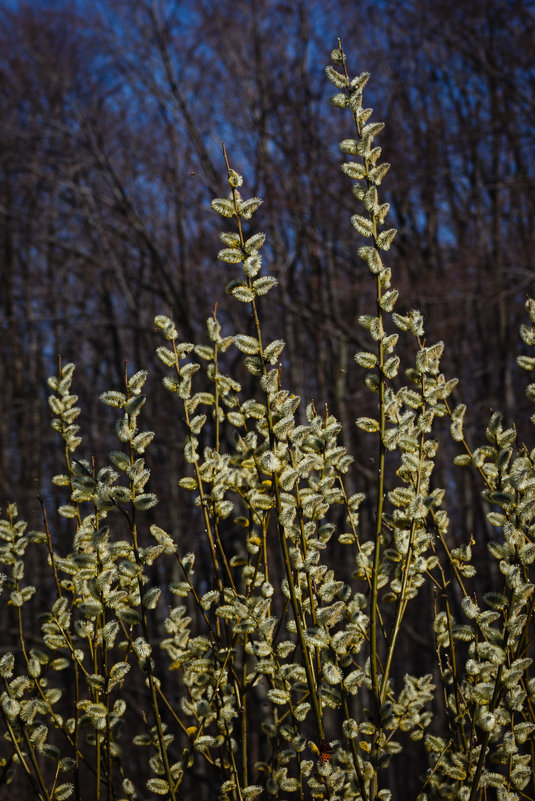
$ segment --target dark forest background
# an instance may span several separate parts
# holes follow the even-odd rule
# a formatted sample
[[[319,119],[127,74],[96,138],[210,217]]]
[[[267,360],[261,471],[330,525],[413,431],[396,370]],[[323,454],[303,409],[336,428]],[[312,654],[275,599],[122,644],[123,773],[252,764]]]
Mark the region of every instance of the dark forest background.
[[[366,438],[351,423],[371,402],[352,356],[363,343],[356,317],[372,309],[371,287],[348,216],[355,210],[349,184],[338,168],[337,141],[350,133],[327,102],[330,90],[322,70],[340,34],[353,69],[372,72],[367,99],[387,126],[380,139],[384,157],[393,165],[385,185],[398,234],[390,261],[401,294],[400,309],[418,307],[425,313],[427,336],[447,342],[446,368],[461,380],[457,398],[469,404],[468,433],[480,438],[491,410],[498,408],[520,424],[527,414],[523,379],[515,365],[525,296],[534,292],[535,4],[526,1],[368,2],[213,0],[186,1],[98,0],[94,2],[3,3],[0,16],[0,504],[16,499],[29,517],[41,515],[37,495],[47,496],[58,458],[46,402],[46,376],[57,371],[57,357],[79,364],[74,385],[83,406],[88,451],[103,456],[112,443],[98,392],[122,385],[125,358],[130,369],[149,368],[153,383],[159,380],[153,319],[155,313],[172,313],[184,339],[203,339],[204,322],[216,303],[230,334],[248,323],[228,318],[235,312],[222,291],[230,269],[216,260],[218,220],[209,207],[209,199],[226,191],[221,144],[224,140],[234,165],[247,175],[247,191],[266,198],[258,222],[268,235],[271,269],[281,284],[262,310],[274,330],[286,340],[285,384],[304,397],[328,406],[345,424],[345,438],[358,458],[356,480],[364,490],[371,478]],[[162,391],[146,411],[159,436],[152,450],[154,483],[168,510],[181,508],[177,485],[182,434],[172,401]],[[458,495],[456,503],[469,530],[484,527],[475,490],[448,473],[442,483]]]
[[[367,102],[388,126],[378,139],[392,168],[384,185],[398,235],[388,261],[401,294],[397,310],[422,309],[430,341],[446,341],[445,370],[460,379],[455,400],[469,404],[465,429],[473,444],[481,444],[491,410],[502,409],[508,422],[516,419],[520,437],[533,446],[524,378],[515,364],[526,295],[535,293],[535,165],[535,5],[527,0],[406,0],[402,2],[339,0],[194,0],[94,0],[90,2],[0,2],[0,507],[13,500],[32,526],[40,526],[42,497],[58,547],[71,534],[69,521],[55,516],[55,502],[65,500],[49,481],[61,468],[61,447],[49,425],[46,378],[57,371],[57,360],[77,362],[74,385],[83,410],[84,456],[94,455],[99,466],[115,443],[111,416],[98,400],[99,392],[122,386],[125,367],[150,370],[144,426],[157,434],[148,456],[152,474],[150,489],[161,498],[154,517],[189,549],[200,539],[189,500],[176,483],[183,471],[183,430],[174,400],[161,389],[153,315],[171,313],[184,340],[204,341],[205,320],[216,305],[226,333],[248,332],[249,323],[222,290],[233,268],[217,261],[219,218],[209,209],[210,198],[226,193],[226,173],[220,145],[224,141],[233,166],[246,176],[246,193],[266,199],[255,220],[268,237],[269,270],[280,282],[261,308],[270,333],[286,340],[283,386],[333,413],[344,423],[344,441],[355,457],[354,488],[371,494],[362,522],[364,533],[373,516],[374,451],[352,422],[375,405],[352,355],[368,346],[356,317],[374,311],[374,291],[365,265],[355,256],[359,243],[348,219],[355,210],[348,179],[340,172],[337,142],[352,132],[330,104],[324,67],[339,35],[348,56],[350,73],[371,72]],[[437,469],[436,484],[448,489],[454,542],[468,542],[472,534],[480,547],[483,585],[493,579],[485,574],[486,512],[475,477],[451,466],[454,447],[447,445]],[[426,644],[415,619],[413,643],[408,643],[405,670],[420,664]],[[247,383],[247,375],[230,361],[226,368]]]

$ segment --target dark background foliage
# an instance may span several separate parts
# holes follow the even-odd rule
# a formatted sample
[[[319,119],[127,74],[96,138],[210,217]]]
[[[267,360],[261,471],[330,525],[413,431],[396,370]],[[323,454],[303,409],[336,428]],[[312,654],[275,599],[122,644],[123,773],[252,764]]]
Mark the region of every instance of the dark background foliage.
[[[47,506],[56,541],[71,535],[65,520],[55,519],[50,477],[61,469],[59,448],[48,425],[46,377],[57,370],[57,358],[78,363],[74,388],[80,397],[86,454],[102,464],[113,441],[112,419],[98,401],[99,391],[121,387],[125,370],[150,369],[145,425],[158,433],[150,452],[151,488],[162,500],[154,515],[190,549],[199,535],[177,482],[183,468],[181,451],[184,435],[173,401],[160,389],[153,318],[156,313],[171,313],[184,339],[203,340],[205,320],[215,305],[228,333],[249,328],[222,290],[231,269],[216,260],[218,221],[208,207],[211,197],[226,191],[221,142],[225,141],[232,165],[246,174],[247,192],[266,198],[257,220],[268,235],[269,269],[281,283],[261,308],[271,332],[287,341],[282,382],[294,392],[327,408],[344,423],[344,440],[355,456],[354,488],[371,493],[368,518],[373,511],[374,452],[352,421],[375,408],[352,356],[366,342],[357,315],[373,312],[373,287],[355,252],[359,244],[348,220],[355,207],[347,179],[339,172],[337,142],[351,132],[327,103],[330,90],[322,70],[340,35],[353,71],[372,72],[367,99],[387,126],[380,138],[384,156],[393,165],[385,185],[398,233],[390,258],[402,311],[415,307],[424,311],[428,338],[447,342],[445,368],[461,380],[456,399],[469,404],[466,431],[479,444],[491,410],[502,409],[508,421],[516,420],[520,438],[530,438],[525,382],[515,364],[525,296],[534,293],[534,78],[535,6],[527,0],[363,2],[320,0],[195,0],[96,0],[89,2],[0,3],[0,505],[15,499],[32,525],[40,525],[39,495]],[[485,575],[485,542],[489,535],[476,481],[451,467],[452,446],[446,446],[436,479],[451,498],[453,540],[467,542],[472,534],[481,547],[482,585],[493,579]],[[416,619],[404,670],[433,650]]]

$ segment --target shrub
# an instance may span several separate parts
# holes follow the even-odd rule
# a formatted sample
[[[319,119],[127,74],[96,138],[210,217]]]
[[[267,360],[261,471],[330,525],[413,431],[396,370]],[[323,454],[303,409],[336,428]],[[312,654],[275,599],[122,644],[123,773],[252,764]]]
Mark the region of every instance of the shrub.
[[[17,770],[38,799],[182,797],[186,794],[246,801],[257,798],[391,799],[398,760],[427,755],[429,769],[418,778],[417,799],[526,799],[535,757],[533,744],[535,688],[532,665],[535,457],[494,412],[486,429],[486,444],[472,451],[462,435],[465,406],[449,403],[456,382],[439,372],[444,343],[427,344],[420,312],[395,313],[398,294],[384,259],[397,231],[384,225],[390,208],[377,195],[388,168],[373,140],[383,127],[363,105],[366,72],[350,80],[340,44],[326,73],[338,91],[330,102],[353,116],[355,135],[339,143],[358,208],[350,221],[365,243],[358,250],[375,283],[376,307],[358,320],[369,335],[370,349],[354,356],[376,401],[376,415],[358,417],[355,424],[377,440],[374,538],[362,537],[358,514],[365,495],[350,490],[353,458],[340,442],[341,425],[329,411],[309,402],[300,424],[297,414],[304,401],[284,385],[284,341],[264,342],[259,298],[275,289],[276,279],[262,270],[263,235],[249,225],[262,200],[242,197],[243,178],[226,161],[230,193],[211,205],[228,223],[218,256],[235,273],[225,290],[250,313],[250,333],[225,334],[215,312],[207,321],[207,343],[181,342],[173,320],[161,314],[154,321],[164,340],[156,352],[167,371],[162,383],[174,396],[185,428],[184,457],[190,469],[178,482],[202,520],[204,541],[194,542],[191,532],[167,532],[157,526],[145,454],[154,435],[143,428],[145,370],[125,377],[124,388],[102,393],[102,402],[117,410],[117,446],[103,468],[82,457],[71,363],[49,380],[52,425],[63,441],[65,466],[52,481],[69,494],[58,512],[72,524],[72,548],[59,554],[45,513],[43,531],[27,531],[12,503],[0,525],[0,560],[6,567],[3,589],[19,644],[1,657],[3,739],[2,784],[12,781]],[[478,475],[497,539],[488,546],[499,578],[492,592],[474,593],[473,543],[451,546],[445,491],[432,483],[439,442],[433,435],[442,419],[449,420],[451,435],[462,451],[453,460]],[[406,674],[398,656],[409,605],[417,604],[430,585],[436,594],[431,616],[436,657],[433,674]],[[36,550],[48,563],[52,583],[38,591],[27,579]],[[223,368],[237,351],[256,388],[250,394]],[[520,330],[526,346],[535,345],[535,302],[527,301],[530,323]],[[414,358],[403,367],[400,339],[412,343]],[[31,630],[32,607],[40,613],[40,631]],[[520,366],[533,370],[535,357],[521,356]]]

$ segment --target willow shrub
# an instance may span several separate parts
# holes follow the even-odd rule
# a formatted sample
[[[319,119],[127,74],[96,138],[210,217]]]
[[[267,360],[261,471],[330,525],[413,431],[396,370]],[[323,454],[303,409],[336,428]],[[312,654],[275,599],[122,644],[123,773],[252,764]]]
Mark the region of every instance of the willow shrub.
[[[178,483],[195,501],[204,529],[204,567],[196,572],[190,537],[149,523],[157,517],[145,457],[154,433],[143,429],[145,370],[125,378],[124,388],[103,393],[101,401],[117,410],[117,446],[102,469],[82,457],[71,363],[49,380],[53,427],[63,441],[65,465],[53,483],[66,489],[70,500],[58,510],[72,524],[72,550],[58,554],[50,528],[28,532],[12,504],[1,524],[4,600],[20,639],[15,652],[1,656],[3,740],[2,784],[21,772],[34,799],[122,799],[191,796],[196,783],[213,798],[249,801],[254,798],[390,799],[397,761],[426,751],[429,768],[421,777],[418,799],[526,799],[532,786],[535,683],[528,653],[533,637],[535,458],[495,412],[487,425],[487,443],[472,452],[463,437],[463,406],[451,407],[448,400],[456,382],[439,372],[444,343],[427,344],[421,313],[398,314],[391,270],[383,261],[397,231],[384,225],[390,208],[377,195],[388,168],[373,140],[383,127],[363,105],[366,72],[350,80],[341,46],[325,72],[338,91],[330,102],[354,118],[355,136],[339,143],[358,208],[350,220],[363,242],[358,252],[375,284],[376,307],[357,321],[369,333],[369,351],[354,356],[377,403],[376,417],[359,417],[355,423],[378,443],[374,537],[362,539],[358,512],[365,495],[347,490],[353,458],[339,442],[341,427],[333,415],[309,403],[301,425],[295,414],[303,400],[284,387],[283,340],[264,341],[258,298],[275,289],[276,280],[261,268],[265,236],[250,226],[261,199],[242,197],[242,177],[227,164],[230,193],[211,205],[226,221],[219,258],[236,272],[226,291],[251,312],[251,333],[224,334],[215,315],[207,321],[207,343],[181,342],[173,320],[161,315],[154,321],[164,341],[156,351],[168,372],[162,384],[174,397],[185,428],[184,458],[189,470]],[[474,591],[471,546],[449,547],[447,495],[431,482],[439,443],[433,436],[436,418],[447,418],[461,452],[454,461],[478,472],[496,536],[489,549],[499,578],[494,591],[479,597]],[[395,659],[408,608],[429,581],[437,590],[433,624],[436,658],[434,675],[405,675]],[[50,602],[40,616],[40,632],[26,630],[27,612],[36,589],[27,577],[27,557],[35,548],[50,568]],[[256,395],[248,398],[237,379],[224,373],[225,354],[238,349],[256,385]],[[535,345],[535,302],[528,301],[529,322],[520,333],[527,346]],[[401,368],[398,339],[412,340],[416,359]],[[336,562],[350,568],[342,576],[329,565],[334,541],[346,557]],[[522,356],[520,366],[533,370],[535,358]],[[174,570],[177,580],[169,584],[158,578]]]

